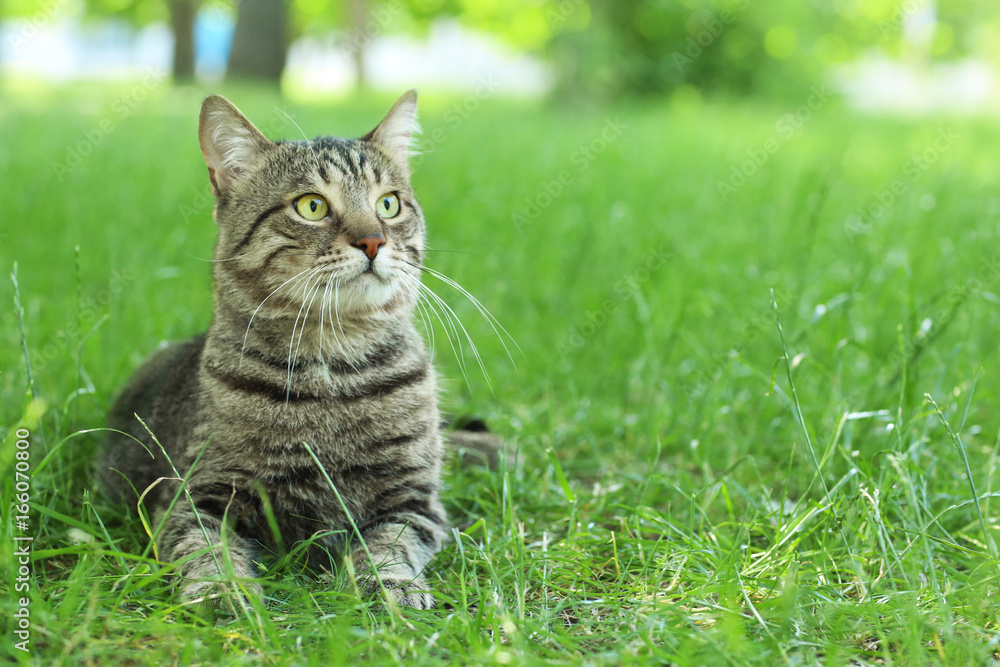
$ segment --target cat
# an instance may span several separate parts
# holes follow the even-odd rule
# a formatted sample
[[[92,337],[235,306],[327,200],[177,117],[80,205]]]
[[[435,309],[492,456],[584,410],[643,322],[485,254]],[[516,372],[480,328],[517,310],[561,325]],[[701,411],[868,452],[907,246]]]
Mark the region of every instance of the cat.
[[[442,546],[449,525],[440,499],[443,441],[434,367],[413,323],[425,246],[425,218],[411,186],[408,160],[416,127],[417,94],[411,90],[401,97],[375,129],[359,139],[322,137],[309,141],[269,141],[229,100],[209,95],[201,107],[198,136],[216,200],[214,216],[219,231],[214,260],[214,317],[206,334],[161,349],[136,372],[110,410],[109,427],[121,432],[110,437],[98,471],[103,487],[114,497],[132,499],[149,489],[143,503],[153,509],[153,527],[166,518],[157,542],[160,559],[180,561],[181,597],[193,602],[226,591],[224,572],[246,580],[254,578],[261,555],[313,537],[308,553],[310,565],[349,556],[364,594],[386,593],[398,605],[427,609],[436,604],[422,572]],[[487,434],[472,432],[452,440],[496,462],[497,441]],[[260,586],[250,580],[242,590],[259,596]],[[227,546],[193,556],[224,539]],[[178,480],[194,468],[181,493]]]

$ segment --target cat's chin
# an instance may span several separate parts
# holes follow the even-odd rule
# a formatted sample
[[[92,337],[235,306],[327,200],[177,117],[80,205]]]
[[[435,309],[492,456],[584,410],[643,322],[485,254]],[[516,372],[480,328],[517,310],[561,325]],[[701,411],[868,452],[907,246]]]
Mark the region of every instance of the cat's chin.
[[[359,317],[387,314],[397,310],[407,302],[400,289],[392,283],[370,273],[365,273],[360,275],[346,286],[341,293],[341,302],[338,309],[345,315]]]

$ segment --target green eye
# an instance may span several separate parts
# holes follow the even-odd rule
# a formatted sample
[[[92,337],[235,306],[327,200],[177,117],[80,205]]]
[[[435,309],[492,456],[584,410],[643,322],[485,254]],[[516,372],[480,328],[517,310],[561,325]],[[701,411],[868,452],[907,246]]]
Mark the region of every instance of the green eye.
[[[309,221],[318,221],[326,217],[329,208],[325,199],[319,195],[315,194],[306,194],[295,200],[294,205],[295,209],[299,215]]]
[[[396,217],[400,211],[400,204],[396,195],[392,193],[387,193],[380,197],[376,205],[376,211],[379,217],[383,219],[390,219]]]

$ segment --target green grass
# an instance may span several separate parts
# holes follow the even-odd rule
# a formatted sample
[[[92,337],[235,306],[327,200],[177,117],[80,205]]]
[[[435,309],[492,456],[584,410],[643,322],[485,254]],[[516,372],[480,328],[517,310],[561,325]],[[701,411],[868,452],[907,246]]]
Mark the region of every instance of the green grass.
[[[430,283],[457,311],[484,356],[493,390],[466,352],[467,380],[439,328],[436,354],[449,411],[483,415],[510,443],[509,467],[503,473],[449,465],[445,498],[457,531],[428,572],[441,604],[434,611],[393,614],[357,597],[346,573],[313,580],[292,559],[268,564],[266,602],[236,619],[188,613],[174,596],[168,566],[141,556],[149,543],[131,512],[110,504],[95,492],[91,463],[110,401],[135,367],[159,343],[203,330],[211,316],[209,264],[215,232],[195,130],[201,91],[155,90],[130,108],[136,88],[5,91],[0,109],[0,247],[2,323],[0,357],[3,517],[0,539],[2,651],[36,664],[354,664],[362,658],[377,664],[812,664],[995,664],[1000,640],[996,508],[1000,386],[997,352],[1000,214],[1000,127],[988,120],[933,118],[911,121],[856,116],[829,100],[790,138],[775,126],[792,109],[751,103],[664,104],[572,110],[489,99],[464,118],[455,111],[462,100],[427,95],[422,102],[426,152],[414,176],[430,228],[430,266],[458,280],[495,314],[520,345],[516,368],[472,305],[442,284]],[[11,501],[16,431],[31,430],[31,655],[14,651],[15,571]],[[361,134],[375,125],[391,99],[281,105],[306,133]],[[260,93],[223,90],[272,136],[298,137],[297,129]],[[750,151],[768,160],[723,200],[718,187]],[[11,280],[15,261],[35,400],[31,403]],[[60,181],[52,164],[87,140],[94,148]],[[958,136],[927,164],[911,163],[949,126]],[[575,154],[606,130],[607,146],[590,160]],[[896,178],[902,185],[880,215],[868,215]],[[865,210],[866,234],[849,220]]]

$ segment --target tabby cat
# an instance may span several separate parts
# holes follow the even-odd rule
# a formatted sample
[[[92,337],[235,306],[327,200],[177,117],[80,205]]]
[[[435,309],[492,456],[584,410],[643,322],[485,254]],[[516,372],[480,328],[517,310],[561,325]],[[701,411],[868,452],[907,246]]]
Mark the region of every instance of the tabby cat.
[[[111,409],[110,426],[125,433],[109,440],[99,473],[107,491],[131,501],[148,489],[143,503],[153,508],[153,527],[167,517],[157,541],[161,560],[181,561],[182,595],[192,601],[223,590],[223,573],[252,579],[263,550],[276,550],[313,537],[308,553],[311,566],[348,555],[365,593],[384,591],[401,605],[427,609],[435,604],[421,573],[446,536],[446,515],[439,498],[443,448],[435,375],[424,343],[413,324],[425,243],[425,221],[409,180],[408,154],[416,123],[416,92],[408,91],[375,129],[360,139],[321,137],[311,141],[270,141],[226,98],[211,95],[202,103],[198,136],[216,199],[214,214],[219,233],[214,260],[214,317],[206,334],[161,349],[139,369]],[[183,494],[176,480],[192,470]],[[193,555],[225,541],[225,547]],[[244,590],[260,593],[252,581]]]

